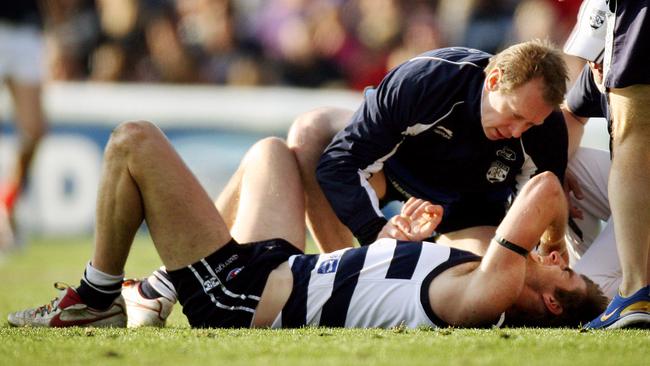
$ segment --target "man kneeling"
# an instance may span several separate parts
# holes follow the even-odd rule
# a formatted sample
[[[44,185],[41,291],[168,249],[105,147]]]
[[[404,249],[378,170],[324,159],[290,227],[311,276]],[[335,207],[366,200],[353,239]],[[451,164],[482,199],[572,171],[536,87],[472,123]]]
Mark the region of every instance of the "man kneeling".
[[[311,325],[346,327],[443,326],[475,327],[495,324],[504,318],[507,324],[542,326],[573,326],[599,315],[605,304],[603,296],[591,281],[562,266],[548,264],[529,252],[539,241],[544,232],[563,235],[564,222],[557,213],[567,209],[563,191],[555,176],[549,173],[540,174],[525,185],[501,224],[484,257],[421,240],[430,236],[439,221],[440,208],[422,200],[410,200],[391,222],[409,241],[382,239],[366,247],[343,249],[329,254],[305,255],[304,196],[294,155],[280,138],[268,138],[258,143],[249,151],[219,199],[219,211],[160,130],[149,122],[127,122],[116,128],[106,149],[103,174],[98,194],[95,251],[77,288],[66,288],[48,305],[9,314],[9,324],[16,326],[126,326],[125,302],[120,294],[124,266],[135,234],[142,221],[146,221],[156,248],[168,272],[190,324],[194,327],[296,327]]]

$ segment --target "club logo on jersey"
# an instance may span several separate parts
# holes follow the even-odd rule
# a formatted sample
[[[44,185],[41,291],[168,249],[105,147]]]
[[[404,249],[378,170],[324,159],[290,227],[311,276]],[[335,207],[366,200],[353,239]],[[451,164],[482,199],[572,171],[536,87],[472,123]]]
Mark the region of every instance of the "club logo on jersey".
[[[597,9],[593,9],[592,12],[589,17],[589,24],[592,29],[597,30],[602,27],[605,22],[606,13],[602,10]]]
[[[513,150],[508,147],[503,147],[503,148],[497,151],[496,154],[497,156],[509,161],[514,161],[516,158],[516,154]]]
[[[433,131],[437,134],[444,138],[449,140],[450,139],[453,137],[453,131],[452,131],[449,129],[442,126],[436,126]]]
[[[324,274],[336,272],[340,258],[336,257],[338,258],[331,258],[324,261],[320,264],[317,270],[318,275],[319,274]]]
[[[203,287],[205,292],[207,292],[218,286],[219,286],[219,281],[216,277],[212,277],[208,279],[206,279],[203,283]]]
[[[233,279],[241,272],[244,267],[239,267],[234,269],[229,272],[226,278],[226,281],[229,281]]]
[[[486,176],[487,180],[491,183],[498,183],[503,182],[506,178],[510,169],[510,167],[503,163],[499,161],[494,161],[491,165],[487,172]]]

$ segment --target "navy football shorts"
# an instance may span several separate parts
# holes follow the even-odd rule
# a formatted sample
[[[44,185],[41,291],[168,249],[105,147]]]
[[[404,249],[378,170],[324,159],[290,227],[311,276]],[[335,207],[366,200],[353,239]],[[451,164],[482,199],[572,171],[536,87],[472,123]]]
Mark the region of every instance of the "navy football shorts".
[[[650,60],[650,16],[649,12],[650,0],[609,0],[610,11],[615,14],[615,23],[613,29],[608,29],[608,33],[613,32],[612,42],[607,42],[606,47],[610,47],[604,55],[611,55],[611,64],[609,70],[606,74],[605,86],[612,88],[623,88],[637,84],[650,84],[650,71],[648,67]]]
[[[223,247],[201,260],[184,268],[168,272],[177,291],[180,304],[192,327],[237,328],[249,328],[254,314],[270,272],[287,260],[292,255],[304,253],[283,239],[275,239],[239,245],[233,239]]]

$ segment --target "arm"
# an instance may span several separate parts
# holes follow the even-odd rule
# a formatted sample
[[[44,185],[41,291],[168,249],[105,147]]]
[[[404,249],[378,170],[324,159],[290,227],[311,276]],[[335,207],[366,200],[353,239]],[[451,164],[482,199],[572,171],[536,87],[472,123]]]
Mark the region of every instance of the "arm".
[[[582,72],[567,95],[565,103],[562,107],[562,111],[567,125],[569,136],[569,140],[568,155],[570,160],[580,146],[581,141],[584,131],[584,126],[590,117],[605,117],[607,101],[595,82],[592,69],[586,64]],[[582,190],[576,178],[567,170],[564,181],[565,193],[568,199],[571,191],[577,200],[583,198]],[[582,218],[582,212],[577,206],[570,206],[570,216],[576,218]]]
[[[568,265],[569,260],[566,241],[565,238],[568,220],[568,200],[557,197],[558,203],[549,206],[548,210],[552,220],[547,228],[541,236],[538,251],[540,255],[548,255],[553,251],[557,251]]]
[[[526,258],[498,244],[493,240],[488,248],[487,252],[479,266],[475,269],[448,279],[442,285],[430,292],[431,302],[435,313],[450,324],[462,326],[480,325],[494,320],[516,302],[524,288],[526,272]],[[560,212],[566,212],[566,203],[561,186],[557,178],[552,174],[545,172],[531,179],[520,192],[506,216],[497,229],[498,235],[530,251],[534,248],[541,236],[548,227],[557,225],[563,220],[556,215]]]
[[[432,75],[436,75],[437,66],[431,67],[424,72],[423,68],[431,64],[426,62],[416,62],[402,65],[388,74],[377,89],[368,95],[361,107],[354,115],[350,124],[343,130],[337,134],[322,156],[317,168],[317,178],[324,193],[341,222],[346,225],[359,240],[361,244],[367,244],[375,240],[379,232],[387,222],[379,209],[379,202],[376,194],[368,182],[370,175],[382,169],[383,163],[395,153],[405,138],[407,129],[413,124],[428,121],[431,114],[431,104],[417,102],[423,100],[431,100],[444,89]]]
[[[584,131],[584,126],[588,120],[588,118],[578,116],[571,112],[568,107],[565,105],[561,107],[567,126],[569,137],[568,158],[571,159],[579,147]],[[567,199],[570,199],[570,192],[573,192],[575,197],[578,199],[583,199],[583,194],[580,185],[576,177],[567,168],[565,175],[563,185]],[[583,215],[582,211],[576,206],[571,205],[569,208],[571,217],[575,218],[582,219]]]
[[[568,134],[568,159],[570,160],[573,155],[580,145],[582,137],[584,133],[584,127],[588,120],[588,118],[575,115],[569,108],[568,106],[564,105],[562,108],[562,113],[567,126]]]

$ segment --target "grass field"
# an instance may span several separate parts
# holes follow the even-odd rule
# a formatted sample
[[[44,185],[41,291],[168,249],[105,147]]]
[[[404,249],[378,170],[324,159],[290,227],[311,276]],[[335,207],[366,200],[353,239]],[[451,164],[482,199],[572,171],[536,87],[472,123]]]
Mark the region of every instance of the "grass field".
[[[650,331],[629,330],[602,332],[582,332],[576,329],[503,329],[491,330],[461,329],[413,330],[398,329],[384,330],[355,330],[320,328],[310,328],[295,330],[191,330],[177,305],[166,329],[28,329],[8,327],[5,319],[8,312],[45,303],[56,295],[52,282],[60,281],[76,285],[92,250],[90,239],[77,240],[37,240],[21,252],[4,259],[0,264],[0,365],[41,365],[45,364],[84,365],[287,365],[321,364],[326,365],[500,365],[650,365]],[[146,237],[139,237],[135,244],[126,269],[127,276],[144,276],[160,264],[152,245]]]

